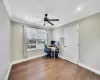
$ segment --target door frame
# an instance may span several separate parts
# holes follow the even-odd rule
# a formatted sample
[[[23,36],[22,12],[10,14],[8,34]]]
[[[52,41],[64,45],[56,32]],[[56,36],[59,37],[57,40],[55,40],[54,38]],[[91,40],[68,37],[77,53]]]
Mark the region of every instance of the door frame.
[[[64,56],[60,58],[62,58],[65,59],[75,64],[78,64],[79,63],[79,59],[80,49],[80,40],[79,36],[80,32],[79,29],[80,31],[79,26],[79,24],[74,24],[76,25],[67,26],[70,27],[77,27],[78,37],[78,44],[77,45],[78,49],[78,53],[77,58],[78,56],[77,60],[78,58],[77,62],[73,60],[69,59],[67,58],[69,57],[65,58]],[[63,27],[66,28],[68,27]]]
[[[79,58],[80,54],[80,29],[79,24],[77,24],[75,25],[79,28],[77,29],[78,31],[78,57],[77,63],[78,65],[79,61],[80,56]]]

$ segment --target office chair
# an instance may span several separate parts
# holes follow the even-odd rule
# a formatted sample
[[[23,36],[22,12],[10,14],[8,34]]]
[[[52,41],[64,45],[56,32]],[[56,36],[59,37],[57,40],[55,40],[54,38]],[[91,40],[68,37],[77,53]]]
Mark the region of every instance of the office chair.
[[[45,59],[50,57],[51,55],[51,49],[46,46],[48,45],[44,44],[44,52],[48,54],[42,57],[45,58]]]

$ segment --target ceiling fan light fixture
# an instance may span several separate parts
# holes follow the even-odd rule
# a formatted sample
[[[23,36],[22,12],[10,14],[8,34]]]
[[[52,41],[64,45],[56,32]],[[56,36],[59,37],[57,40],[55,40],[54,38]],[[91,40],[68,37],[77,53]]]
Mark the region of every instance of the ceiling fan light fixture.
[[[59,19],[50,19],[48,18],[48,14],[45,14],[44,20],[44,24],[46,22],[53,26],[55,25],[50,21],[59,21]]]

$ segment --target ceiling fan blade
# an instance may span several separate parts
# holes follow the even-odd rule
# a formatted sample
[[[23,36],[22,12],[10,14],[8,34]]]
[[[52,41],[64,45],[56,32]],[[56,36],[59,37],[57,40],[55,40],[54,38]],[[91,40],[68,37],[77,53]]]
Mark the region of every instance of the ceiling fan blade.
[[[47,22],[53,26],[54,24],[49,21]]]
[[[50,21],[59,21],[59,19],[47,19]]]

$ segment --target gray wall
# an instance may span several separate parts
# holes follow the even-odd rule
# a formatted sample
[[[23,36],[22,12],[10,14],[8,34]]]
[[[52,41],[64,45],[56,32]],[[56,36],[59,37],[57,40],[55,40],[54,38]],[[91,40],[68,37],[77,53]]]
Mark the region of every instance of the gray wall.
[[[0,80],[4,80],[6,76],[8,69],[10,65],[10,44],[11,46],[10,41],[11,36],[10,33],[11,29],[10,24],[10,20],[7,12],[4,5],[2,0],[0,0]]]
[[[22,24],[15,22],[11,22],[11,26],[12,30],[11,31],[12,35],[11,33],[12,39],[11,37],[12,43],[11,41],[12,45],[12,51],[11,54],[12,52],[11,56],[11,60],[14,61],[19,60],[23,58],[23,29]]]
[[[99,13],[97,14],[96,14],[90,17],[86,18],[81,21],[80,22],[80,63],[84,64],[95,69],[100,71],[100,13]]]
[[[52,38],[52,33],[50,29],[48,29],[47,32],[47,39],[48,45],[50,45]]]
[[[11,23],[12,31],[12,56],[11,54],[12,58],[12,61],[16,61],[19,60],[24,59],[23,54],[23,33],[24,35],[23,30],[23,24],[22,24],[15,22],[12,21]],[[45,54],[44,52],[45,51],[40,49],[38,50],[34,50],[26,52],[28,53],[28,56],[24,58],[28,58],[40,55]],[[52,33],[48,30],[47,29],[48,37],[48,44],[50,41],[51,36],[50,33]]]
[[[51,31],[57,31],[55,32],[54,32],[55,34],[52,33],[52,35],[56,35],[59,33],[61,35],[57,36],[56,40],[57,39],[60,39],[57,37],[63,37],[63,31],[64,27],[67,27],[73,25],[79,24],[80,31],[79,35],[80,34],[79,38],[80,42],[79,41],[80,45],[80,49],[79,58],[79,63],[81,63],[87,66],[95,69],[99,71],[100,71],[100,13],[96,13],[98,14],[95,14],[86,18],[73,22],[70,23],[62,26],[58,28],[56,28],[53,30]],[[61,47],[61,55],[63,55],[63,47]]]

